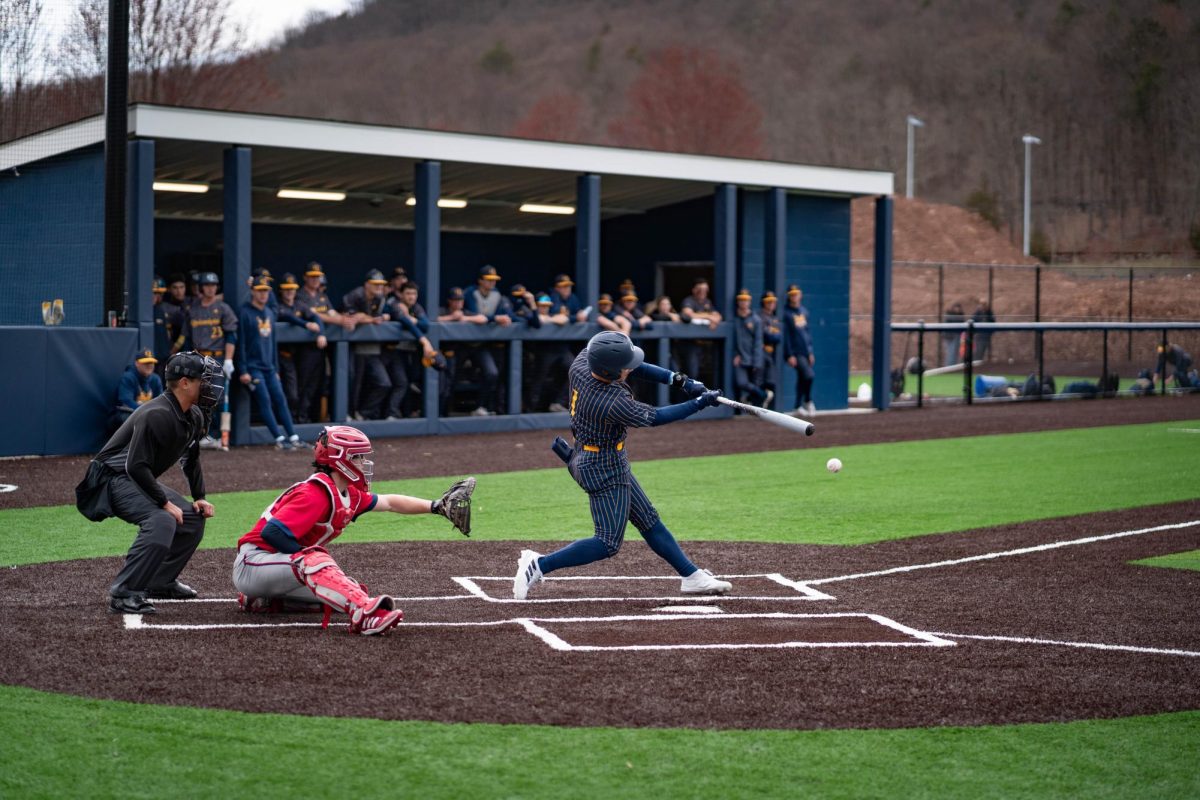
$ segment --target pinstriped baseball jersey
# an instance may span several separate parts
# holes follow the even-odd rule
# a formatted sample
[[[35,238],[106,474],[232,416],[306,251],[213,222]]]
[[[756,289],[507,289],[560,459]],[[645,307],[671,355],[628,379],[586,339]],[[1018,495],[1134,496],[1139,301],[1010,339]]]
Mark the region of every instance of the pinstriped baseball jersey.
[[[624,446],[627,430],[631,427],[651,427],[656,419],[657,409],[634,399],[630,388],[626,382],[605,383],[591,375],[586,348],[575,359],[569,370],[569,410],[576,444],[572,465],[577,480],[584,489],[590,491],[606,484],[615,477],[630,472]]]

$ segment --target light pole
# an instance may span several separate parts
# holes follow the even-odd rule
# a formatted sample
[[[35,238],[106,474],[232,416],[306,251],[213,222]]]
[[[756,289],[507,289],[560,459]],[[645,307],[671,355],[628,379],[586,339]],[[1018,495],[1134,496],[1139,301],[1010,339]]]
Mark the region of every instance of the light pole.
[[[1023,228],[1023,252],[1027,257],[1030,253],[1030,225],[1031,191],[1031,145],[1042,144],[1040,138],[1026,133],[1022,138],[1025,147],[1024,170],[1024,205]]]
[[[909,114],[906,119],[907,127],[907,156],[906,179],[906,198],[912,198],[914,189],[914,168],[915,154],[914,150],[915,140],[914,128],[918,127],[924,127],[923,121]]]

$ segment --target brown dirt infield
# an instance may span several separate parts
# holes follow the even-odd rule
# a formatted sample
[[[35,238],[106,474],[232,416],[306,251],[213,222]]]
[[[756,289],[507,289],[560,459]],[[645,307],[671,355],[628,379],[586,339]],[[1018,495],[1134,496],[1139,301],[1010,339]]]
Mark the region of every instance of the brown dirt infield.
[[[0,683],[113,699],[270,712],[443,721],[725,728],[824,728],[970,725],[1099,718],[1200,708],[1200,658],[1166,651],[1200,652],[1200,573],[1131,565],[1130,560],[1200,548],[1200,525],[958,564],[815,584],[833,599],[813,600],[768,577],[735,578],[735,596],[714,601],[726,616],[670,615],[657,609],[678,604],[675,581],[653,580],[664,568],[638,540],[616,557],[535,589],[530,603],[488,602],[451,578],[476,576],[473,586],[503,600],[521,543],[485,541],[338,544],[337,555],[349,573],[405,600],[406,622],[380,640],[348,636],[340,624],[320,632],[315,615],[241,616],[232,601],[230,550],[202,551],[183,575],[215,602],[162,604],[148,626],[271,625],[256,627],[130,629],[102,605],[103,586],[117,568],[117,558],[32,565],[3,571],[0,586],[5,632],[0,645]],[[775,573],[804,583],[1200,519],[1200,499],[1181,503],[853,547],[695,542],[686,545],[694,559],[730,576]],[[1200,417],[1198,397],[896,412],[884,415],[818,418],[817,445]],[[547,431],[379,443],[382,478],[551,466]],[[638,431],[635,458],[792,447],[794,441],[753,420],[688,425],[685,436]],[[235,458],[255,473],[236,477],[210,468],[213,491],[278,485],[271,475],[297,457],[258,449],[206,456],[206,463]],[[60,503],[81,472],[81,460],[48,459],[18,463],[43,468],[57,461],[64,473],[39,503]],[[607,647],[735,644],[719,649],[612,650]],[[936,634],[954,646],[931,646],[912,633]],[[1049,642],[1093,643],[1132,649],[1088,649]],[[8,481],[15,462],[3,462],[0,482]],[[601,649],[554,649],[554,637],[570,646]],[[46,615],[30,609],[54,609],[51,633]],[[907,627],[889,627],[868,613]]]

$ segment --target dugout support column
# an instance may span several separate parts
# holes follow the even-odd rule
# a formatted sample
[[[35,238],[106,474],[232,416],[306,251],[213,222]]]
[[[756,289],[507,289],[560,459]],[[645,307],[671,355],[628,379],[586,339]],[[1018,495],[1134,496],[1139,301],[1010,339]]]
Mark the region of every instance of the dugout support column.
[[[591,306],[594,310],[598,301],[600,281],[600,176],[595,174],[583,174],[576,178],[576,207],[575,278],[578,293],[585,306]]]
[[[230,147],[223,152],[223,216],[222,229],[223,239],[222,290],[225,302],[237,313],[247,296],[245,288],[250,275],[251,255],[251,150],[247,147]],[[251,441],[250,430],[250,396],[247,390],[234,391],[235,386],[229,386],[232,415],[231,441],[236,444],[247,444]],[[239,331],[239,336],[245,336],[248,332]]]
[[[737,187],[730,184],[722,184],[716,187],[714,197],[714,280],[711,288],[714,307],[720,312],[725,321],[733,317],[737,262],[738,228],[738,202]],[[737,397],[733,380],[732,371],[729,367],[732,357],[732,337],[730,334],[714,350],[723,354],[718,373],[718,381],[722,382],[726,397]]]
[[[431,319],[436,319],[441,298],[440,279],[440,210],[437,204],[440,193],[441,165],[439,161],[426,161],[416,164],[414,170],[416,203],[414,217],[414,249],[413,266],[417,281],[421,285],[427,310]],[[426,420],[436,420],[439,412],[439,381],[441,376],[433,368],[424,368],[425,383],[422,398],[423,415]],[[440,348],[440,343],[436,338],[430,340],[434,347]]]
[[[154,320],[152,290],[154,270],[154,200],[153,192],[155,144],[152,140],[135,140],[128,143],[128,151],[126,235],[125,304],[127,316],[126,325],[136,326],[138,333],[138,349],[154,348]]]
[[[879,410],[886,410],[890,404],[890,363],[891,327],[893,199],[889,196],[881,196],[876,199],[875,216],[874,287],[872,350],[872,405]]]

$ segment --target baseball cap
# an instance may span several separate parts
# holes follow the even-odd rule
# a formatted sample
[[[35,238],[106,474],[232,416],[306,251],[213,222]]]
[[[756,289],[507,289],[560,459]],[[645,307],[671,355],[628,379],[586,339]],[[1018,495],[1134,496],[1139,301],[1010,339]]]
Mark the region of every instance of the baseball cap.
[[[792,296],[802,294],[800,289],[797,285],[793,284],[788,287],[787,291],[787,295]]]
[[[566,274],[560,274],[555,277],[555,286],[557,287],[566,285],[569,286],[574,286],[574,281]]]
[[[202,272],[198,274],[195,282],[200,286],[212,284],[216,285],[220,283],[220,282],[215,272]]]
[[[551,298],[547,294],[543,294],[537,297],[537,305],[547,305],[547,306],[552,304]]]
[[[634,291],[632,287],[622,293],[621,298],[622,301],[630,300],[637,301],[638,297]]]
[[[298,289],[299,285],[294,275],[290,273],[284,273],[281,279],[281,282],[279,288],[283,290],[292,289]]]
[[[153,281],[152,292],[156,294],[162,294],[167,291],[167,287],[163,278],[159,275],[155,275]]]
[[[464,299],[464,293],[461,287],[451,287],[447,293],[447,300],[460,300]]]
[[[510,294],[513,296],[523,296],[526,292],[526,287],[520,283],[516,283],[511,287]]]
[[[305,277],[321,276],[324,274],[322,267],[319,263],[314,261],[309,264],[304,273]]]
[[[631,293],[636,288],[631,278],[626,278],[618,285],[618,289],[623,293]]]
[[[272,279],[268,270],[260,268],[252,272],[251,277],[251,286],[252,290],[260,290],[265,289],[269,290],[271,287]]]
[[[606,305],[611,307],[613,304],[613,300],[610,294],[604,293],[599,296],[597,303],[600,306],[604,306]]]
[[[767,300],[777,300],[776,294],[771,290],[766,290],[763,294],[760,302],[765,304]]]
[[[735,296],[735,300],[746,300],[748,301],[752,299],[752,296],[749,290],[745,288],[741,288]]]
[[[157,359],[154,355],[152,350],[147,348],[140,351],[136,359],[136,363],[140,364],[147,363],[157,363]]]
[[[367,273],[365,281],[366,283],[375,284],[387,284],[388,282],[384,277],[382,272],[377,269],[372,269]]]
[[[495,268],[489,264],[479,269],[479,280],[500,280],[501,276],[497,274]]]
[[[392,276],[393,280],[397,278],[407,278],[407,273],[405,268],[401,266],[398,266],[394,268]]]

